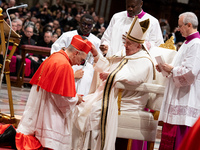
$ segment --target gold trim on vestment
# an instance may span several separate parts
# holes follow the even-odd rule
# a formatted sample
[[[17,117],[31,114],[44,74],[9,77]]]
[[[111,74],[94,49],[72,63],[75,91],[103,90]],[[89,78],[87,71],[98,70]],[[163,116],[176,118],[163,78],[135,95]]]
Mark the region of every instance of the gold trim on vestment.
[[[118,94],[118,115],[121,115],[121,100],[123,89],[119,89]]]
[[[107,117],[109,102],[109,98],[111,89],[114,79],[115,76],[122,68],[128,61],[128,59],[123,59],[115,70],[112,71],[109,75],[106,82],[103,95],[102,107],[101,114],[101,150],[103,150],[105,144],[105,140],[106,126]]]
[[[117,74],[128,61],[129,60],[134,60],[142,58],[146,58],[150,60],[152,62],[153,68],[153,77],[155,80],[155,67],[153,62],[149,57],[143,56],[142,57],[132,58],[123,58],[122,60],[118,66],[114,71],[110,73],[107,79],[104,90],[102,103],[101,118],[101,150],[103,150],[105,144],[106,130],[107,113],[108,113],[109,100],[111,89],[114,79],[115,75]],[[118,113],[120,112],[120,108],[118,108]],[[119,106],[119,102],[118,100],[118,104]]]
[[[142,58],[146,58],[150,60],[152,62],[153,68],[153,80],[155,80],[156,76],[155,67],[153,62],[149,57],[143,56],[142,57],[134,58],[125,58],[129,60],[134,60]],[[122,114],[121,113],[121,99],[123,90],[121,89],[119,89],[118,96],[118,115]]]
[[[144,42],[144,40],[140,40],[133,37],[128,34],[127,37],[128,39],[137,43],[143,44]]]
[[[139,16],[136,16],[132,23],[127,35],[130,35],[131,31],[132,31],[133,27],[134,26],[136,21],[138,17]]]

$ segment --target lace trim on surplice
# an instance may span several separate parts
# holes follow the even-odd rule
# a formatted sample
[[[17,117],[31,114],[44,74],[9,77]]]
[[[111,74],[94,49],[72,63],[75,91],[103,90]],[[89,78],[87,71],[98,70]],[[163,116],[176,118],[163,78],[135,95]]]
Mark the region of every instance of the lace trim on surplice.
[[[175,106],[171,105],[169,106],[169,110],[168,114],[171,115],[178,115],[187,116],[195,118],[198,118],[200,115],[200,109],[195,108],[188,106]]]

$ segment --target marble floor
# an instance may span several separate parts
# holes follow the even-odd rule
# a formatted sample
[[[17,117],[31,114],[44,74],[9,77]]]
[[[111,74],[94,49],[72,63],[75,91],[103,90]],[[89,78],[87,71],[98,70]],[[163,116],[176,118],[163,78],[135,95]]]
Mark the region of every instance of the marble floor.
[[[14,108],[14,113],[17,115],[22,115],[27,101],[30,90],[30,88],[23,88],[11,87],[12,91],[12,96]],[[7,86],[6,84],[2,84],[0,91],[0,107],[1,113],[9,114],[10,112],[9,107],[8,94],[7,90]]]
[[[14,109],[14,114],[17,115],[21,116],[22,115],[25,108],[26,103],[29,95],[30,89],[30,87],[24,88],[25,87],[21,88],[13,87],[12,85],[12,94]],[[8,97],[7,86],[6,84],[2,84],[1,88],[0,89],[0,109],[1,113],[10,114],[9,105]],[[156,141],[154,146],[154,150],[158,150],[159,148],[160,141],[161,135],[161,131],[162,127],[158,126]]]

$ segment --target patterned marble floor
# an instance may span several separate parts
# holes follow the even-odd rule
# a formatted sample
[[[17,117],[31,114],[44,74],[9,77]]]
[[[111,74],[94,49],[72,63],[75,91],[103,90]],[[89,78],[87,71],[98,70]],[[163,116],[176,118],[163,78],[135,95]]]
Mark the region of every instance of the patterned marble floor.
[[[25,108],[26,103],[29,95],[30,89],[31,88],[22,88],[12,87],[12,95],[14,107],[14,111],[15,115],[22,115]],[[10,114],[8,98],[7,86],[6,84],[2,84],[2,86],[0,90],[0,108],[1,112],[6,114]],[[154,146],[154,150],[158,150],[159,148],[160,141],[161,135],[161,131],[162,127],[158,126],[156,141]]]
[[[12,95],[14,107],[14,113],[17,115],[22,115],[27,101],[30,90],[30,88],[23,88],[11,87],[12,91]],[[2,84],[2,86],[0,90],[0,109],[2,113],[4,113],[9,114],[10,112],[9,107],[8,94],[7,90],[7,86],[6,84]]]

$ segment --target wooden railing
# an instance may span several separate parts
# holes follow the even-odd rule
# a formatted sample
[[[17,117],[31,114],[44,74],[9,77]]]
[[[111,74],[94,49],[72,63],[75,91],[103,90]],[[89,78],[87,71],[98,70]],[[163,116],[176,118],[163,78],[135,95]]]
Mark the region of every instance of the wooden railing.
[[[25,67],[26,63],[25,65],[25,57],[27,53],[32,53],[38,55],[43,55],[50,56],[50,51],[51,49],[47,47],[36,46],[30,45],[22,45],[21,48],[22,52],[21,56],[22,54],[22,59],[20,67],[20,70],[18,70],[17,77],[12,76],[10,77],[11,79],[12,85],[19,87],[22,87],[23,83],[29,83],[29,82],[31,78],[28,78],[24,77]]]

